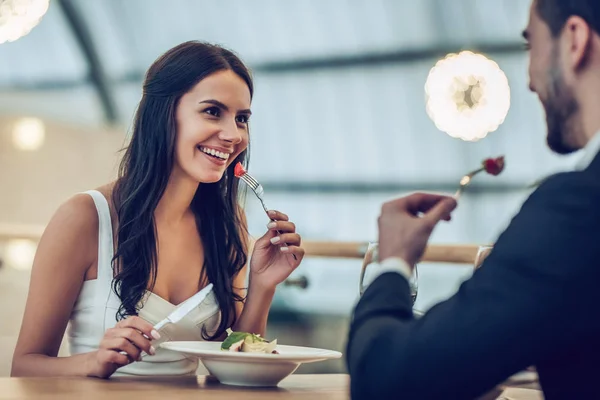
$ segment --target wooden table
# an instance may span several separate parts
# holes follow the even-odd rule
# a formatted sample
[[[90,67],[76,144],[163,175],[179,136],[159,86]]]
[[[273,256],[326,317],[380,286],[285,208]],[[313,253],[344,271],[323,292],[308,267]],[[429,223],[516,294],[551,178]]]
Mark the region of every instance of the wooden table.
[[[307,399],[311,400],[324,399],[332,400],[349,399],[349,376],[344,374],[293,374],[282,381],[277,388],[253,388],[222,385],[213,378],[202,376],[195,377],[155,378],[113,378],[106,380],[87,378],[0,378],[0,400],[32,399],[47,400],[72,400],[76,399],[93,400],[131,400],[135,399],[152,400],[189,399],[200,400],[226,399],[245,400],[274,399]],[[507,399],[514,400],[542,400],[543,396],[539,390],[539,386],[534,382],[509,382],[477,400]]]
[[[160,378],[114,378],[107,380],[84,378],[0,378],[0,399],[72,400],[76,399],[93,400],[129,400],[136,399],[151,400],[190,399],[199,400],[224,399],[247,400],[272,399],[329,399],[334,400],[349,399],[349,377],[343,374],[321,374],[317,375],[295,374],[283,380],[277,388],[248,388],[222,385],[213,379],[202,376],[194,377]]]

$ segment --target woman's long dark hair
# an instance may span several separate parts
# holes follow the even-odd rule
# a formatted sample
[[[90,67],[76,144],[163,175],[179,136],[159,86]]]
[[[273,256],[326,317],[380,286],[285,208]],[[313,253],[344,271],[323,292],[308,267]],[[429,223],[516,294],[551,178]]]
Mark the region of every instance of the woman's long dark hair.
[[[146,74],[142,97],[135,116],[132,137],[120,165],[119,174],[112,196],[118,220],[117,245],[112,267],[118,272],[112,286],[122,302],[117,315],[120,319],[137,314],[146,290],[153,288],[157,273],[157,238],[154,212],[166,188],[175,158],[176,122],[176,109],[181,97],[203,79],[217,71],[232,70],[247,83],[252,97],[253,87],[251,75],[240,59],[233,53],[221,47],[201,42],[192,41],[181,44],[167,52],[155,61]],[[235,302],[244,300],[234,292],[233,280],[247,262],[247,230],[238,197],[238,183],[232,168],[238,161],[247,166],[247,152],[243,151],[232,163],[219,182],[200,185],[191,204],[196,220],[205,255],[205,262],[201,282],[211,281],[221,312],[220,324],[212,336],[207,336],[206,330],[202,333],[206,339],[213,339],[222,335],[226,329],[235,323]]]

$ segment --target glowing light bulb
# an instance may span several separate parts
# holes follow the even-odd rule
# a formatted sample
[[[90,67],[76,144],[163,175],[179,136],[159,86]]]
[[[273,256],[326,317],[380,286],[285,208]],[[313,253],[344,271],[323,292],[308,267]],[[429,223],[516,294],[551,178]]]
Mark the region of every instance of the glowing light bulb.
[[[468,51],[464,51],[458,54],[450,54],[438,62],[430,71],[425,85],[426,109],[429,116],[438,128],[452,137],[468,141],[475,141],[485,138],[487,134],[496,130],[504,121],[510,107],[510,88],[506,76],[496,63],[482,55]]]
[[[17,149],[27,151],[34,151],[39,149],[43,145],[45,137],[45,126],[42,120],[35,118],[21,118],[14,124],[12,135],[13,143]]]
[[[0,44],[7,42],[12,42],[28,34],[34,27],[38,25],[42,18],[47,12],[49,5],[49,0],[2,0],[0,3]]]

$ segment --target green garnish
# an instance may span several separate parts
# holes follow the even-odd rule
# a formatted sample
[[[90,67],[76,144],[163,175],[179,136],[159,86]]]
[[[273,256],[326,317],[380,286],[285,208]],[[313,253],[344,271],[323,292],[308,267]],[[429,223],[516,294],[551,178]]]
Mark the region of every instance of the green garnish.
[[[276,341],[269,342],[263,338],[259,335],[251,333],[245,332],[234,332],[229,328],[227,329],[228,337],[221,343],[221,350],[230,350],[231,346],[237,343],[242,342],[244,347],[247,351],[254,352],[262,352],[265,350],[273,350],[276,345]],[[273,347],[273,349],[269,348]]]

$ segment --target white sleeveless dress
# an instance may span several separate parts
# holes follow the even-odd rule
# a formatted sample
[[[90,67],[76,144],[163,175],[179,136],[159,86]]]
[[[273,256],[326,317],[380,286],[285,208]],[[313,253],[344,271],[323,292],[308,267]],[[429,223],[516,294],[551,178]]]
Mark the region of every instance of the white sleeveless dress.
[[[113,234],[110,213],[107,200],[100,192],[94,190],[85,192],[93,198],[98,214],[99,222],[98,267],[97,279],[84,282],[71,314],[67,332],[70,354],[79,354],[97,350],[105,331],[115,326],[117,322],[116,313],[121,303],[116,293],[112,290],[113,274],[111,263],[113,256]],[[155,356],[146,355],[141,362],[136,362],[120,368],[113,376],[165,376],[194,375],[198,367],[198,361],[173,351],[157,348]],[[214,333],[220,321],[220,310],[211,288],[207,288],[210,292],[202,303],[178,323],[171,335],[171,340],[183,340],[202,341],[202,327],[206,328],[208,334]],[[154,325],[169,315],[178,307],[148,290],[142,301],[144,306],[139,310],[139,316]]]

